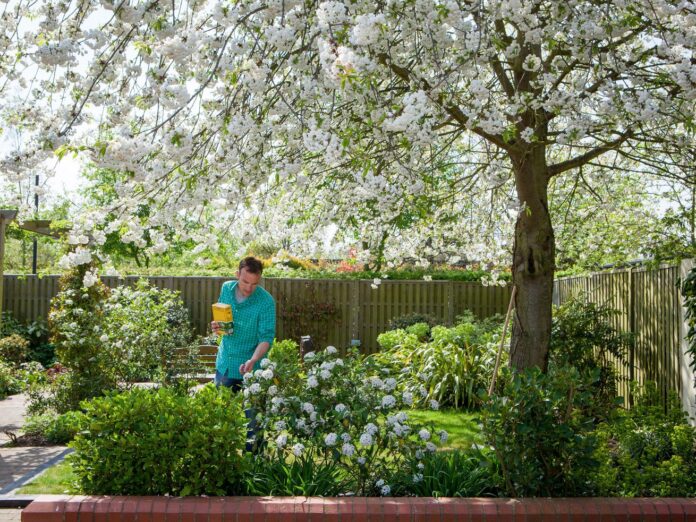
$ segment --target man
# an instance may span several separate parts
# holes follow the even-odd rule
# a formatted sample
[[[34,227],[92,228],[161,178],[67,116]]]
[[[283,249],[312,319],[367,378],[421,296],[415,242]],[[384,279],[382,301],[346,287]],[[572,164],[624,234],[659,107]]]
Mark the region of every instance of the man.
[[[219,302],[231,305],[233,314],[233,333],[223,335],[219,346],[216,364],[215,385],[231,387],[234,392],[241,389],[243,375],[254,370],[269,349],[275,337],[275,301],[267,291],[258,285],[262,275],[263,267],[261,261],[254,257],[246,257],[240,261],[236,281],[229,281],[222,285]],[[218,323],[214,321],[210,324],[214,334],[222,333]]]

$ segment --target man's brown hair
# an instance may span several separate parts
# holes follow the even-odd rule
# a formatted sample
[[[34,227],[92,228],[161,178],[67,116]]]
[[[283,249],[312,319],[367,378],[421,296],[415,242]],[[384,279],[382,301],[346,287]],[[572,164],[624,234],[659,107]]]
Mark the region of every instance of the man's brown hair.
[[[262,275],[263,270],[263,266],[262,262],[258,259],[252,256],[249,256],[242,259],[239,264],[239,272],[241,272],[243,268],[246,268],[249,273]]]

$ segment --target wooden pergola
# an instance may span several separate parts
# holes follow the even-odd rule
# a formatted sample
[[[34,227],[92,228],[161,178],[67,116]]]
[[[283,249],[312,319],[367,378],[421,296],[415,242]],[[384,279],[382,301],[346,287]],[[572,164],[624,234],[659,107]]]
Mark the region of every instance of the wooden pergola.
[[[15,219],[18,211],[13,209],[0,209],[0,326],[2,323],[2,313],[4,302],[4,262],[5,240],[5,233],[7,225]],[[55,238],[58,238],[66,231],[62,230],[53,230],[50,228],[51,220],[27,220],[18,225],[20,229],[32,232],[38,234]]]

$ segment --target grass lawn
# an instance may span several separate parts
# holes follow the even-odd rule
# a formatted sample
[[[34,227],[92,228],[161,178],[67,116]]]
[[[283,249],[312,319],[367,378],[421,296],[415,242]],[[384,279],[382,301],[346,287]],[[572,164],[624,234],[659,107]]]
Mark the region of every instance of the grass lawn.
[[[483,444],[483,439],[477,419],[478,415],[475,411],[453,410],[440,410],[436,411],[428,410],[411,410],[407,412],[410,418],[421,423],[432,422],[434,426],[437,430],[443,429],[448,432],[448,441],[440,447],[443,449],[470,449],[473,443]]]
[[[43,473],[30,482],[18,489],[16,493],[24,495],[45,494],[58,494],[73,493],[72,484],[76,479],[69,464],[65,461],[63,461],[49,468]]]

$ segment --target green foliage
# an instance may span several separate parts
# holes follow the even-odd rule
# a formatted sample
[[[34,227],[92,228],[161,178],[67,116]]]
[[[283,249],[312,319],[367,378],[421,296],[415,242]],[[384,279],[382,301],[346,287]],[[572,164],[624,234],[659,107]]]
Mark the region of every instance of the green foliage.
[[[406,329],[411,326],[418,324],[425,324],[430,328],[439,324],[438,319],[427,314],[414,312],[394,318],[389,321],[389,330]]]
[[[10,365],[0,360],[0,401],[8,396],[20,392],[22,387],[20,380],[16,377],[14,368]]]
[[[175,377],[194,374],[199,366],[193,351],[194,338],[187,311],[177,293],[152,287],[143,279],[133,287],[119,287],[109,292],[99,280],[88,288],[82,285],[86,267],[80,267],[68,273],[61,280],[61,291],[53,301],[49,319],[58,355],[68,371],[51,380],[35,379],[34,385],[43,391],[30,394],[36,402],[31,408],[36,414],[51,409],[60,413],[77,409],[83,399],[95,397],[119,387],[127,387],[138,380],[150,380],[169,384]],[[186,357],[179,352],[188,348],[191,353]]]
[[[150,286],[146,280],[140,279],[134,287],[123,286],[113,289],[104,303],[104,316],[105,326],[99,340],[103,349],[113,361],[112,370],[120,382],[129,383],[146,380],[158,382],[168,382],[174,374],[187,373],[180,365],[189,361],[175,358],[175,350],[192,345],[194,341],[193,330],[190,324],[188,311],[184,306],[177,292]],[[170,363],[176,361],[181,364],[174,368]]]
[[[684,299],[684,305],[686,310],[685,317],[687,324],[687,348],[686,353],[691,356],[690,368],[696,373],[696,267],[694,267],[687,275],[682,283],[681,292]],[[694,382],[696,386],[696,379]]]
[[[109,290],[98,280],[88,288],[84,286],[85,273],[97,269],[92,265],[82,265],[67,272],[59,281],[60,291],[52,301],[49,316],[49,326],[51,333],[51,341],[56,345],[56,355],[61,362],[72,371],[69,377],[65,377],[61,382],[67,388],[61,390],[65,402],[60,401],[59,412],[77,409],[81,400],[101,395],[104,391],[115,388],[116,382],[110,355],[103,350],[99,338],[103,333],[103,303]]]
[[[298,339],[302,336],[311,334],[318,345],[325,346],[328,341],[326,334],[329,324],[340,322],[341,318],[338,308],[334,303],[327,301],[317,294],[316,287],[308,287],[300,294],[295,293],[291,295],[287,293],[279,292],[276,296],[278,303],[279,316],[284,322],[287,338]]]
[[[474,448],[466,451],[441,451],[426,456],[421,460],[413,459],[409,471],[391,479],[395,485],[393,491],[395,495],[435,497],[477,497],[496,496],[500,490],[499,486],[502,480],[494,454]]]
[[[46,368],[55,362],[55,349],[53,345],[48,342],[48,327],[46,323],[42,318],[26,323],[22,323],[12,316],[11,312],[2,312],[2,324],[0,328],[0,338],[7,337],[13,335],[19,335],[29,342],[26,359],[29,361],[37,361]]]
[[[28,417],[25,424],[22,428],[23,434],[35,436],[42,436],[48,443],[60,445],[64,445],[72,441],[77,434],[85,427],[86,421],[85,415],[79,411],[69,411],[60,415],[52,413],[45,413]]]
[[[269,460],[258,458],[251,459],[251,468],[245,482],[246,494],[258,496],[272,495],[277,496],[337,496],[345,491],[346,478],[344,470],[334,461],[323,460],[320,456],[315,456],[311,450],[298,458],[292,459],[273,459]]]
[[[555,309],[552,322],[552,331],[549,355],[550,365],[558,367],[573,366],[583,375],[587,376],[598,373],[599,377],[595,386],[595,401],[591,407],[598,419],[606,418],[617,404],[617,375],[612,358],[622,361],[628,349],[635,342],[632,333],[622,333],[612,325],[612,319],[620,313],[606,306],[588,302],[582,297],[575,297]]]
[[[276,384],[280,385],[286,390],[297,390],[299,387],[304,374],[301,363],[299,346],[297,342],[289,339],[274,342],[271,349],[268,354],[268,359],[275,364],[276,370],[274,377]]]
[[[18,334],[14,334],[0,339],[0,359],[1,359],[17,367],[22,363],[26,361],[30,342]]]
[[[592,491],[592,485],[588,477],[599,465],[595,452],[598,446],[597,438],[593,433],[594,419],[585,413],[593,399],[593,383],[583,378],[575,368],[561,367],[545,375],[537,368],[513,374],[508,371],[501,377],[503,388],[500,394],[488,398],[480,414],[487,443],[494,448],[504,480],[504,490],[507,495],[516,497],[537,496],[578,496]]]
[[[484,439],[482,435],[477,411],[471,411],[455,409],[435,410],[414,409],[409,412],[409,417],[416,422],[421,424],[434,426],[439,430],[444,430],[447,434],[447,440],[442,443],[441,450],[467,450],[471,448],[475,445],[480,445],[484,443]]]
[[[75,476],[70,465],[67,462],[63,461],[53,466],[52,466],[16,491],[17,495],[59,494],[78,493],[74,489]]]
[[[597,454],[603,465],[594,478],[599,495],[639,497],[666,496],[690,497],[696,495],[696,430],[688,424],[676,394],[670,394],[667,411],[663,407],[660,394],[653,383],[648,383],[632,409],[624,412],[608,423],[602,425],[597,432],[604,444]]]
[[[431,334],[431,327],[428,323],[419,322],[407,327],[406,331],[410,334],[416,335],[419,341],[425,341],[429,339]]]
[[[209,384],[192,397],[168,387],[155,390],[134,389],[125,393],[98,398],[84,404],[86,418],[85,429],[79,433],[71,445],[76,451],[69,457],[83,493],[105,495],[232,495],[239,494],[246,462],[241,453],[246,437],[246,420],[241,408],[241,399],[222,386],[220,390]]]
[[[497,317],[490,320],[478,321],[471,314],[459,318],[463,321],[453,327],[435,326],[429,331],[430,340],[423,340],[424,329],[416,323],[407,330],[392,330],[379,335],[377,340],[383,350],[374,357],[398,374],[400,381],[414,396],[436,401],[440,404],[458,407],[478,407],[480,403],[480,391],[487,388],[492,376],[501,330]]]

